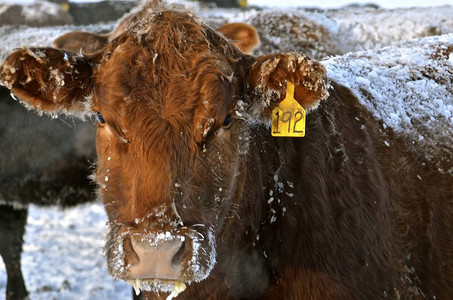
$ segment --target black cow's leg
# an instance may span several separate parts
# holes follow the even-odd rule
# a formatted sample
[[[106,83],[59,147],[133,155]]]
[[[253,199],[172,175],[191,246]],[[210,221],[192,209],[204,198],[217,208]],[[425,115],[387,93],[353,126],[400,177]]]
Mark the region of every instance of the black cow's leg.
[[[23,278],[21,267],[21,257],[23,241],[23,236],[25,231],[28,209],[15,209],[11,206],[7,205],[0,205],[0,253],[6,266],[7,274],[7,281],[6,300],[27,299],[28,295]]]

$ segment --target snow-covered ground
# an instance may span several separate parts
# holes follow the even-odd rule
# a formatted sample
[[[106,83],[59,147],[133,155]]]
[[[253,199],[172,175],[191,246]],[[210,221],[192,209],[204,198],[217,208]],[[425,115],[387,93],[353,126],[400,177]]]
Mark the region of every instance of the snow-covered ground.
[[[123,282],[117,282],[109,277],[103,252],[104,239],[106,230],[106,218],[102,204],[97,203],[80,206],[64,211],[57,208],[39,208],[34,206],[30,207],[27,229],[22,258],[22,263],[25,280],[32,299],[72,299],[76,300],[91,299],[107,299],[114,300],[131,298],[131,288]],[[453,0],[444,0],[393,1],[387,0],[365,1],[328,0],[314,6],[315,1],[303,0],[278,1],[274,0],[249,0],[249,5],[285,6],[284,11],[288,6],[329,7],[337,7],[352,3],[368,3],[373,2],[385,8],[421,6],[432,6],[446,4],[453,5]],[[44,28],[21,32],[28,45],[36,43],[49,45],[57,33]],[[6,271],[4,265],[0,262],[0,300],[4,297],[6,286]],[[355,82],[368,88],[372,88],[368,78],[378,75],[365,68],[363,78]],[[0,49],[0,61],[4,58],[4,54],[10,51],[4,47],[19,47],[2,39],[2,49]],[[0,2],[28,3],[33,0],[0,0]],[[450,114],[444,117],[453,121],[452,116],[453,105],[450,105],[445,113]],[[114,25],[108,24],[103,27],[96,27],[93,31],[108,30]],[[0,35],[6,38],[5,30],[16,30],[12,28],[0,28]],[[332,62],[326,62],[330,73],[335,71]],[[399,120],[402,127],[406,124],[404,118]],[[341,65],[341,59],[337,59],[335,65]],[[395,60],[393,63],[399,64],[404,62]],[[448,59],[453,65],[453,56]],[[67,27],[59,30],[63,30],[74,27]]]
[[[103,253],[103,249],[107,220],[102,203],[83,205],[64,211],[55,207],[51,208],[41,208],[34,206],[30,207],[22,260],[24,277],[29,291],[33,300],[63,299],[68,300],[98,299],[132,299],[131,289],[126,283],[113,280],[107,273],[106,263]],[[4,266],[0,266],[0,300],[4,297],[6,286],[6,274]]]

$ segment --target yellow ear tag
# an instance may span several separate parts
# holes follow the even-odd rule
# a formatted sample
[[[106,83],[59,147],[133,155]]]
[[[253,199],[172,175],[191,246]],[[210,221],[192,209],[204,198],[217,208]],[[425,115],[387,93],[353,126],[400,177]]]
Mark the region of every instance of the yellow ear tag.
[[[272,126],[271,130],[272,136],[277,137],[305,137],[305,130],[306,112],[304,108],[294,99],[294,86],[291,82],[287,82],[287,89],[286,96],[272,112]]]

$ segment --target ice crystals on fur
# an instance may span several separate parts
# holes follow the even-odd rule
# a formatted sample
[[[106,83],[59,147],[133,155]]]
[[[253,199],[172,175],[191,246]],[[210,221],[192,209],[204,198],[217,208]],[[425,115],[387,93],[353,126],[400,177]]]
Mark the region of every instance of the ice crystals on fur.
[[[388,47],[368,52],[351,53],[341,57],[332,58],[322,62],[328,71],[329,78],[351,89],[359,99],[360,103],[373,113],[374,117],[382,123],[384,129],[389,129],[412,140],[414,144],[420,144],[425,150],[424,156],[429,160],[435,157],[452,157],[453,131],[453,94],[453,66],[451,59],[453,48],[453,34],[436,37],[431,37],[405,42],[401,42],[395,47]],[[444,155],[439,155],[438,151],[445,151]]]

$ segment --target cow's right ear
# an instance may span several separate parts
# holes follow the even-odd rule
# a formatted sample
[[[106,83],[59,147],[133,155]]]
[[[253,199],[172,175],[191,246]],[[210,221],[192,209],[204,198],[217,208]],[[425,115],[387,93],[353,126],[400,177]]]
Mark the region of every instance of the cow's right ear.
[[[27,103],[35,109],[41,112],[56,113],[61,112],[78,116],[84,115],[90,112],[91,104],[90,96],[93,84],[93,69],[90,60],[85,57],[73,53],[51,48],[23,48],[14,52],[7,57],[0,69],[0,74],[1,84],[8,88],[23,101]]]

